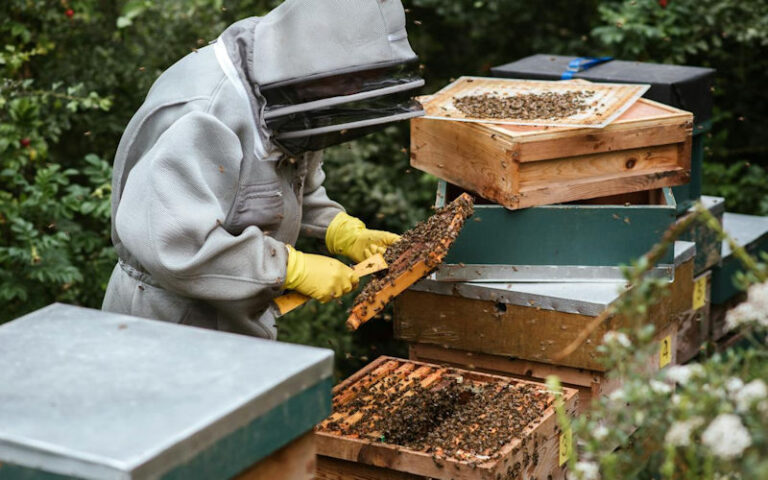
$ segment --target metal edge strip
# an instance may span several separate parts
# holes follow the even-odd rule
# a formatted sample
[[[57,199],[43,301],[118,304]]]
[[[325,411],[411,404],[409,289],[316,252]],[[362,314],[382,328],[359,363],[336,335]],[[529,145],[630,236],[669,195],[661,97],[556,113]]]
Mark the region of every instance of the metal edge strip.
[[[491,284],[467,282],[457,283],[440,282],[433,279],[425,279],[411,287],[413,291],[430,293],[448,296],[457,296],[470,299],[494,302],[525,307],[591,316],[597,316],[611,303],[619,298],[623,285],[619,283],[601,283],[600,288],[610,289],[611,286],[615,286],[615,294],[606,295],[605,301],[579,299],[527,292],[507,289],[503,283]],[[593,287],[595,285],[573,283],[561,285],[563,289],[573,288],[577,289]]]
[[[435,280],[446,282],[477,282],[500,283],[520,282],[543,283],[562,283],[566,282],[581,283],[619,283],[624,282],[625,278],[620,267],[606,266],[519,265],[451,264],[443,264],[435,273]],[[659,264],[648,272],[654,278],[667,278],[670,282],[674,280],[674,265]]]

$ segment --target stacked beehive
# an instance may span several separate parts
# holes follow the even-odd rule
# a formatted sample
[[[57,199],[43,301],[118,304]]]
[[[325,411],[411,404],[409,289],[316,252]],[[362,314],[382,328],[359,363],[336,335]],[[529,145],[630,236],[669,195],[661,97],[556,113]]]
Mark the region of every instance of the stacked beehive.
[[[482,391],[504,392],[522,387],[540,392],[546,376],[557,374],[565,385],[566,414],[588,411],[590,400],[610,392],[619,383],[608,379],[597,349],[605,333],[629,324],[620,314],[607,318],[576,351],[562,359],[556,357],[578,333],[627,293],[619,267],[648,252],[678,217],[689,211],[698,198],[718,218],[723,216],[724,199],[700,196],[703,134],[708,130],[708,117],[694,126],[692,113],[678,109],[703,94],[705,107],[686,108],[706,112],[711,71],[692,69],[687,74],[701,79],[665,89],[653,84],[650,96],[673,106],[642,98],[602,129],[505,125],[426,118],[412,121],[412,165],[441,178],[436,204],[439,208],[468,191],[476,196],[474,217],[467,222],[438,272],[395,298],[395,336],[410,343],[410,361],[381,358],[334,389],[334,413],[317,431],[320,479],[355,478],[419,479],[428,478],[565,478],[569,436],[552,424],[552,397],[539,397],[542,414],[496,448],[471,449],[483,429],[467,408]],[[694,225],[652,269],[652,274],[668,279],[671,292],[647,313],[647,322],[655,324],[660,350],[649,366],[656,369],[692,358],[712,333],[709,316],[710,285],[718,285],[732,263],[720,260],[720,246],[716,234]],[[767,232],[748,218],[751,229],[737,238],[748,244],[768,243]],[[679,103],[655,95],[660,92],[687,98]],[[726,213],[725,229],[735,231],[735,224]],[[633,83],[653,83],[640,75]],[[467,85],[477,79],[459,79]]]
[[[424,281],[396,300],[395,336],[410,343],[412,358],[467,366],[539,381],[554,373],[568,385],[580,390],[580,410],[587,410],[591,398],[608,393],[617,386],[608,380],[597,350],[606,331],[627,326],[628,320],[617,314],[601,325],[577,350],[563,359],[556,358],[577,334],[623,295],[626,289],[620,267],[647,253],[675,221],[679,210],[671,187],[690,182],[693,114],[646,99],[639,99],[605,128],[538,127],[458,122],[427,118],[412,121],[412,164],[441,178],[437,202],[439,206],[465,189],[479,196],[474,219],[468,222],[444,264],[431,280]],[[647,321],[654,324],[661,352],[652,366],[658,368],[677,362],[679,317],[693,309],[696,245],[690,242],[679,242],[652,269],[653,274],[670,279],[671,293],[649,311]]]

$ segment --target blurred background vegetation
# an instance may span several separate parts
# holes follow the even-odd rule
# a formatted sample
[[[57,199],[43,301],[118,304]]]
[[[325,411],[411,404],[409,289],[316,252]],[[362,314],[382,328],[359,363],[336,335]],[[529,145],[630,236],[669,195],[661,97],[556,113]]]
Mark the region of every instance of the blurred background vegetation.
[[[5,0],[0,3],[0,301],[0,323],[56,301],[98,308],[115,259],[109,238],[110,165],[122,131],[157,76],[179,58],[207,44],[234,20],[267,12],[280,1],[258,0]],[[768,0],[555,0],[544,2],[513,0],[403,0],[408,10],[410,39],[423,64],[429,94],[459,75],[486,75],[491,67],[535,53],[610,55],[621,59],[708,66],[718,69],[713,132],[708,139],[704,191],[726,197],[728,211],[767,215],[768,211],[768,176],[765,159],[768,148],[768,94],[764,87],[768,69]],[[326,152],[327,187],[331,195],[372,227],[403,231],[428,215],[435,191],[435,180],[408,167],[408,125],[403,125]],[[340,375],[357,368],[382,352],[396,352],[386,315],[352,335],[344,330],[345,305],[311,305],[281,320],[281,339],[334,348]]]

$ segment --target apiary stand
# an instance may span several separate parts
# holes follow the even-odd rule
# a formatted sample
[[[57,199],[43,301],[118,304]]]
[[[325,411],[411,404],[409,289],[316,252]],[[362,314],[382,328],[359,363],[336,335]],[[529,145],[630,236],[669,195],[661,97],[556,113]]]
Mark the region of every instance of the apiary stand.
[[[279,343],[248,337],[56,304],[0,326],[0,479],[201,479],[238,477],[242,479],[309,480],[314,476],[314,437],[305,434],[330,413],[332,351]]]
[[[526,427],[522,438],[517,438],[500,448],[500,456],[475,463],[451,458],[443,458],[378,441],[357,438],[316,430],[318,454],[318,480],[366,480],[370,479],[401,480],[453,479],[458,480],[495,480],[499,478],[511,478],[527,480],[550,478],[565,479],[564,459],[570,447],[570,436],[562,432],[557,424],[554,406],[549,405],[537,420]],[[418,382],[438,382],[441,375],[450,373],[461,375],[466,381],[503,384],[519,382],[510,378],[462,370],[450,372],[436,365],[386,357],[379,358],[334,388],[334,397],[364,395],[363,390],[356,386],[363,385],[367,388],[386,377],[408,369],[409,373],[402,378],[409,379],[418,372]],[[573,418],[577,409],[577,391],[566,387],[563,391],[563,399],[566,415]],[[518,380],[522,384],[530,384],[537,388],[547,388],[540,383]],[[387,405],[371,405],[371,407],[383,409]]]

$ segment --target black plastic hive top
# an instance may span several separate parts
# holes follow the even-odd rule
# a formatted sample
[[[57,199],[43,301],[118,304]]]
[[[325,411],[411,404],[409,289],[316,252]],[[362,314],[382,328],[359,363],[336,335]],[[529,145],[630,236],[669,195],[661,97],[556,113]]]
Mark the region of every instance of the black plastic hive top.
[[[709,68],[613,60],[592,67],[584,71],[572,74],[574,78],[598,82],[627,83],[642,83],[652,85],[643,97],[692,112],[698,125],[711,119],[712,107],[712,86],[715,70]],[[514,62],[492,68],[491,73],[497,77],[525,79],[559,80],[568,68],[570,62],[580,57],[537,54]]]

